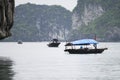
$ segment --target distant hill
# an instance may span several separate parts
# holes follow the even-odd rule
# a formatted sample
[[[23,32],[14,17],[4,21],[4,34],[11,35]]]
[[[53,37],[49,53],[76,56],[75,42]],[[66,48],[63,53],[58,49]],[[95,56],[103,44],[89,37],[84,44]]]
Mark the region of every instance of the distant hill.
[[[70,35],[70,39],[72,40],[74,39],[87,38],[91,36],[92,34],[92,37],[95,33],[97,35],[97,39],[100,41],[120,41],[120,0],[78,0],[78,1],[77,5],[73,11],[72,20],[73,21],[72,26],[73,32],[72,30],[72,35]]]
[[[25,41],[48,41],[52,39],[53,38],[57,38],[61,40],[64,40],[65,36],[63,35],[66,34],[66,36],[68,32],[71,28],[72,22],[72,18],[71,20],[72,13],[68,10],[67,10],[64,8],[60,6],[52,5],[54,6],[41,5],[37,5],[29,3],[25,4],[24,4],[16,7],[15,12],[15,20],[14,25],[12,31],[12,35],[13,33],[12,37],[9,38],[4,41],[16,41],[20,40]]]

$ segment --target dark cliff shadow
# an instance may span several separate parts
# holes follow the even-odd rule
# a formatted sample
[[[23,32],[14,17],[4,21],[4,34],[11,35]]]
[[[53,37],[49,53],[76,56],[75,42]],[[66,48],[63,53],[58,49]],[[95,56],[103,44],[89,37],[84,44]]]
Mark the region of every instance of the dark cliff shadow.
[[[13,62],[9,59],[3,58],[4,57],[1,58],[0,56],[0,80],[13,80],[14,73],[12,69]]]

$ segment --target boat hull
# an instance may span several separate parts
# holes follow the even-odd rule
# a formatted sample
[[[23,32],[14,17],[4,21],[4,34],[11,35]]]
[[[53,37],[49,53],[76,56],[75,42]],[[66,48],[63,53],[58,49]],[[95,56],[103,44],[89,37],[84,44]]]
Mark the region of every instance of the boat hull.
[[[18,44],[22,44],[22,41],[18,41]]]
[[[96,54],[101,53],[108,48],[103,48],[101,49],[67,49],[63,50],[66,51],[70,53],[71,54]]]
[[[49,43],[48,46],[51,47],[58,47],[60,43]]]

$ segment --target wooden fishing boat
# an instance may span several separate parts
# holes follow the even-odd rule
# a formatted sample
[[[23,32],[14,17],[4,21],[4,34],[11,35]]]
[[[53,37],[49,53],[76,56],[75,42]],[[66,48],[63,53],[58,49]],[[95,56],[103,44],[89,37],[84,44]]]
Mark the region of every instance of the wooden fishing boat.
[[[54,39],[50,41],[53,41],[48,44],[46,44],[50,47],[58,47],[60,43],[59,41],[58,43],[58,39]]]
[[[105,50],[107,50],[107,48],[97,48],[97,46],[98,42],[96,40],[92,39],[81,39],[83,40],[79,40],[68,43],[65,45],[65,50],[63,51],[68,52],[71,54],[96,54],[101,53]],[[90,48],[86,46],[91,46],[89,45],[93,45],[93,48]],[[79,46],[79,48],[75,48],[75,46]],[[67,47],[70,46],[72,47],[68,49]],[[84,46],[86,47],[83,47]]]

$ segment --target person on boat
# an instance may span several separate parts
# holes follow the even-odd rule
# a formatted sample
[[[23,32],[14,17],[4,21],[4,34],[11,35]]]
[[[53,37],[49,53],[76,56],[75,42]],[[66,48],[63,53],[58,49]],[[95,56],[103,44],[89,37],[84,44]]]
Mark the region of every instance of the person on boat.
[[[97,44],[93,44],[94,48],[97,49]]]
[[[83,49],[82,45],[81,47],[80,45],[80,49]]]

